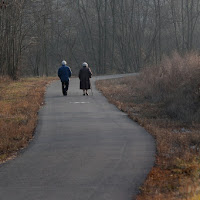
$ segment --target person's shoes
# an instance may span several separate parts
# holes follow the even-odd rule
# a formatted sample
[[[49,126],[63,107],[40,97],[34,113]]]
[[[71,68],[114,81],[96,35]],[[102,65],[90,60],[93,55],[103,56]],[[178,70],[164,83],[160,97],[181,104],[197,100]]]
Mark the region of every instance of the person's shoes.
[[[67,96],[67,92],[62,94],[65,96]]]
[[[85,93],[82,95],[85,96]]]
[[[88,95],[90,94],[86,93],[87,96],[90,96]]]

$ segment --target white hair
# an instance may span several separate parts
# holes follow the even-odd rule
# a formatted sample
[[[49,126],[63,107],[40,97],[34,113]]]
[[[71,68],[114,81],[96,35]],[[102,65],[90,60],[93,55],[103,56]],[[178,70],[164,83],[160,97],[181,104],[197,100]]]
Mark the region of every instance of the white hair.
[[[88,67],[88,65],[85,61],[82,65],[83,66]]]
[[[67,63],[64,59],[62,62],[62,65],[66,65]]]

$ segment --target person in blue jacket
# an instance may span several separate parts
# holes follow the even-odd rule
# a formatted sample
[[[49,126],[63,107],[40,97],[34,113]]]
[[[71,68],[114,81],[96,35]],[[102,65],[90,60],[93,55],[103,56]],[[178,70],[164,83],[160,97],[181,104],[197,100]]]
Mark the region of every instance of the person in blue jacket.
[[[68,89],[69,85],[69,78],[70,78],[72,73],[70,67],[65,65],[68,63],[64,60],[62,61],[62,65],[58,70],[58,77],[60,78],[62,85],[62,91],[64,96],[68,95],[67,94]]]

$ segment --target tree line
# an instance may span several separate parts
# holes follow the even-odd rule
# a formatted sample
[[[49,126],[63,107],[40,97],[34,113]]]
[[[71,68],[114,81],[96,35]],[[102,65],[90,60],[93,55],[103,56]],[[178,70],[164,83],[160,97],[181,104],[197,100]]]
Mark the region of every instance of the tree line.
[[[65,59],[71,67],[74,72],[78,71],[82,62],[86,61],[96,74],[135,72],[139,71],[142,67],[148,64],[155,64],[159,63],[165,54],[169,55],[174,51],[184,54],[193,50],[198,51],[200,46],[200,28],[199,17],[200,13],[199,0],[97,0],[0,0],[0,75],[8,75],[14,79],[23,75],[46,76],[55,74],[62,60]]]

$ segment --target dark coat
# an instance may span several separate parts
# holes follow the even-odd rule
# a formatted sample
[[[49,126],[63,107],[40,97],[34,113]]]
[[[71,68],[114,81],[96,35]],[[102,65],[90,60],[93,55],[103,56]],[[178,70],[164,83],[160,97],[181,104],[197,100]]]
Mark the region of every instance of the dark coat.
[[[87,90],[91,88],[90,79],[92,75],[92,73],[90,69],[91,68],[86,67],[82,67],[79,72],[80,85],[80,89],[82,89]]]
[[[60,67],[58,71],[58,75],[61,81],[61,82],[65,82],[69,81],[69,77],[70,78],[72,73],[70,68],[67,66],[64,65]]]

